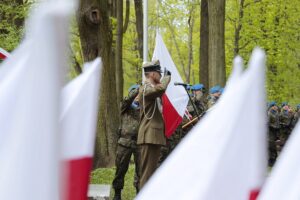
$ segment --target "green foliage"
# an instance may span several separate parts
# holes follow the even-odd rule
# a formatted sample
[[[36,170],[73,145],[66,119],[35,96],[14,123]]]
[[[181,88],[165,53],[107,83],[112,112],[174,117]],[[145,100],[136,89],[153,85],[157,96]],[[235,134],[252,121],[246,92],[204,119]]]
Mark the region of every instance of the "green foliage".
[[[21,5],[16,4],[14,1],[3,0],[0,5],[0,47],[6,49],[7,51],[11,51],[17,47],[21,40],[23,35],[24,30],[23,26],[24,20],[28,12],[28,9],[30,5],[30,3],[25,3]]]
[[[254,47],[259,46],[265,49],[267,53],[267,81],[266,86],[268,94],[268,100],[274,100],[278,102],[287,101],[294,105],[300,102],[300,35],[299,31],[300,27],[300,20],[299,16],[300,6],[300,2],[292,0],[244,0],[243,15],[241,18],[239,14],[242,1],[232,0],[226,0],[225,36],[226,70],[228,78],[231,71],[234,54],[236,32],[239,22],[241,25],[240,35],[238,39],[239,47],[239,53],[245,60],[246,65]],[[194,18],[193,37],[192,45],[193,51],[193,59],[192,61],[190,83],[195,83],[199,82],[199,73],[200,19],[200,0],[186,0],[182,1],[170,0],[149,0],[149,55],[148,59],[151,59],[155,43],[155,33],[158,28],[170,53],[183,79],[185,80],[185,71],[188,64],[188,37],[189,31],[188,22],[190,17]],[[2,0],[0,7],[0,47],[10,51],[14,49],[20,42],[24,31],[22,26],[16,26],[16,21],[24,18],[27,14],[28,9],[30,5],[27,0],[22,6],[17,6],[14,1]],[[142,60],[139,55],[137,45],[137,34],[135,26],[136,20],[134,6],[134,2],[131,0],[129,23],[127,31],[124,35],[123,42],[124,91],[126,93],[127,89],[132,84],[141,82],[141,70]],[[70,60],[73,67],[76,60],[81,66],[83,61],[80,42],[76,26],[72,24],[71,33],[71,47],[73,55]],[[116,19],[111,17],[112,32],[115,37],[116,25]],[[70,79],[78,75],[72,66],[69,78]]]
[[[244,13],[243,19],[239,17],[240,1],[232,0],[228,0],[226,8],[226,53],[227,69],[231,69],[231,62],[234,56],[233,52],[234,44],[235,30],[240,20],[242,25],[239,41],[240,49],[239,54],[246,59],[246,63],[250,56],[252,50],[256,45],[264,48],[267,54],[267,82],[268,100],[276,100],[277,102],[288,101],[294,105],[299,103],[300,97],[300,64],[299,60],[300,52],[299,32],[300,24],[299,12],[300,8],[300,2],[289,0],[286,1],[282,0],[275,1],[267,0],[256,1],[250,0],[245,0]]]
[[[94,170],[91,175],[91,183],[94,184],[107,184],[111,185],[114,178],[115,172],[115,168],[101,168]],[[125,177],[125,183],[124,188],[122,191],[122,199],[126,200],[130,200],[134,199],[135,195],[135,189],[133,185],[134,175],[134,165],[130,165],[127,173]],[[109,196],[113,197],[114,193],[113,188],[111,190],[111,195]]]

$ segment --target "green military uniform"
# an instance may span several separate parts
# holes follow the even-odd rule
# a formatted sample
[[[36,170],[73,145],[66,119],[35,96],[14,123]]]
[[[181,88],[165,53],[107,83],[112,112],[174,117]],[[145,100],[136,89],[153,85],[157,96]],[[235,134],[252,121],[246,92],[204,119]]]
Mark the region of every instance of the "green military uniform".
[[[199,112],[198,114],[200,115],[204,113],[206,110],[206,104],[204,100],[204,96],[197,98],[197,95],[196,97],[192,97],[194,98],[192,99],[195,105]]]
[[[217,85],[213,87],[209,90],[209,95],[207,99],[208,99],[207,108],[208,109],[210,109],[218,100],[221,94],[222,88],[218,85]]]
[[[293,117],[292,124],[292,129],[295,128],[295,127],[299,120],[300,114],[300,103],[297,107],[296,111]]]
[[[268,139],[269,147],[268,145],[269,151],[269,166],[273,166],[275,162],[277,157],[277,153],[276,142],[278,138],[280,125],[279,122],[279,112],[276,110],[272,109],[272,107],[271,107],[268,112],[268,127],[269,125]]]
[[[292,127],[293,113],[289,111],[283,109],[280,113],[279,117],[280,123],[280,129],[279,133],[280,145],[279,151],[281,151],[282,148],[286,142],[292,130]]]
[[[124,179],[125,175],[128,170],[129,165],[132,154],[134,155],[135,168],[135,172],[134,185],[138,192],[138,184],[139,176],[138,171],[139,167],[138,163],[139,159],[138,160],[137,143],[136,145],[139,122],[139,118],[140,110],[138,106],[133,103],[135,98],[138,94],[139,90],[136,88],[130,92],[128,97],[123,100],[121,104],[121,127],[119,132],[119,136],[115,162],[116,166],[116,170],[115,177],[112,184],[115,191],[115,199],[121,199],[121,191],[124,186]]]
[[[141,106],[140,117],[140,127],[139,127],[137,143],[139,145],[140,157],[140,188],[142,188],[147,181],[155,171],[158,165],[160,154],[160,149],[162,145],[166,145],[166,138],[164,134],[164,123],[162,114],[161,109],[161,98],[167,88],[171,78],[171,76],[167,75],[162,80],[160,84],[154,85],[147,81],[145,83],[140,89],[139,96],[139,102]],[[154,65],[153,63],[148,64],[150,67]],[[160,67],[158,63],[159,69],[160,71]],[[146,69],[144,66],[145,71],[146,73]]]

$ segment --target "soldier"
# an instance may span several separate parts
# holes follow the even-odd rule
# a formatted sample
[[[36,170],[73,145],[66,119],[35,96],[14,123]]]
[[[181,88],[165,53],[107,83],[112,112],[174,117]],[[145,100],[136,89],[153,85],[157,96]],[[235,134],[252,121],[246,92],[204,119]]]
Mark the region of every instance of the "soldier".
[[[171,73],[165,69],[165,75],[160,82],[161,76],[161,67],[159,62],[160,61],[156,60],[151,62],[145,63],[143,66],[146,79],[144,85],[140,88],[139,95],[139,102],[141,106],[140,117],[140,127],[139,127],[137,144],[139,145],[140,157],[140,183],[139,188],[141,189],[151,176],[157,168],[160,156],[160,150],[162,145],[166,145],[166,139],[164,133],[164,123],[162,113],[162,105],[161,98],[167,88],[171,78]]]
[[[121,125],[119,131],[119,136],[115,163],[116,165],[116,170],[115,177],[112,184],[115,192],[114,200],[121,200],[121,192],[124,186],[124,178],[128,169],[132,153],[134,156],[135,168],[135,172],[134,185],[138,193],[138,182],[139,178],[138,169],[139,168],[138,161],[138,156],[137,147],[136,143],[139,123],[139,116],[140,112],[138,99],[139,85],[134,85],[129,88],[129,95],[121,103]]]
[[[276,104],[276,102],[270,102],[268,108],[268,125],[269,129],[268,133],[269,153],[269,165],[271,168],[274,164],[276,160],[277,156],[277,151],[276,144],[278,137],[280,125],[279,122],[279,113],[278,108]]]
[[[288,138],[291,132],[293,116],[294,115],[290,107],[287,102],[283,102],[285,103],[282,103],[280,115],[279,119],[280,121],[280,131],[279,136],[281,149],[280,147],[279,151],[281,151],[281,150]]]
[[[296,111],[293,117],[292,126],[293,129],[296,125],[299,119],[300,115],[300,104],[298,104],[296,108]]]
[[[219,98],[221,94],[220,89],[221,91],[221,87],[219,85],[215,85],[217,86],[212,87],[209,92],[210,93],[208,97],[208,109],[212,107],[217,101]]]
[[[196,84],[194,85],[193,85],[191,89],[194,95],[193,96],[192,100],[198,111],[199,116],[200,115],[204,112],[206,111],[205,100],[205,95],[204,97],[205,92],[205,88],[203,84]],[[191,114],[193,115],[192,112]]]

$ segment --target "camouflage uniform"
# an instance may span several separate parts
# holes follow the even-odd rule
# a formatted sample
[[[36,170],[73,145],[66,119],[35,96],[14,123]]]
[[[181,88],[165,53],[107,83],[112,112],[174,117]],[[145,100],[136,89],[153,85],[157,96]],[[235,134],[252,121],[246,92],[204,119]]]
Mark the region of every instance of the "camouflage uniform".
[[[268,140],[269,146],[269,166],[273,166],[273,165],[275,162],[277,157],[277,153],[276,142],[278,138],[280,125],[279,122],[279,115],[278,111],[271,108],[270,108],[268,112],[268,116],[269,134]]]
[[[299,120],[300,114],[300,109],[297,109],[293,117],[292,124],[292,129],[295,128],[296,125]]]
[[[279,132],[280,148],[277,150],[281,151],[281,150],[288,138],[290,134],[292,129],[291,130],[292,126],[293,114],[292,112],[286,110],[282,110],[279,117],[280,123],[280,130]]]
[[[134,185],[138,192],[138,187],[139,175],[138,171],[139,167],[138,159],[137,144],[136,145],[139,122],[139,115],[140,111],[138,107],[133,106],[133,102],[138,93],[138,88],[129,93],[128,97],[123,100],[121,104],[121,127],[119,131],[119,137],[116,155],[116,160],[115,162],[116,166],[116,170],[115,177],[112,184],[116,192],[120,193],[123,188],[124,184],[124,178],[129,166],[130,161],[132,153],[134,155],[135,169],[135,174]],[[119,197],[114,199],[120,199]]]
[[[210,108],[216,103],[219,98],[214,96],[210,95],[208,98],[207,108],[209,109]]]

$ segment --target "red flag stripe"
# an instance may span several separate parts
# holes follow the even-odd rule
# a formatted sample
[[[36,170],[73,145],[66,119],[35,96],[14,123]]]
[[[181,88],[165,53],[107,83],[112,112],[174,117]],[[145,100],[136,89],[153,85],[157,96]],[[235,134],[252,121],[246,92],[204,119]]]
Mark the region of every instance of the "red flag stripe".
[[[3,49],[1,47],[0,49],[0,59],[2,60],[6,59],[9,55],[9,53]]]
[[[165,136],[169,138],[174,132],[178,126],[182,121],[182,117],[181,117],[173,106],[168,97],[165,93],[162,98],[163,102],[163,113],[165,125]]]
[[[252,190],[250,193],[249,200],[256,200],[259,194],[260,190],[258,189],[254,189],[256,190]]]
[[[89,182],[90,172],[92,168],[92,158],[88,157],[87,158],[83,158],[79,159],[66,161],[66,183],[65,188],[66,188],[64,196],[64,200],[85,200],[87,199],[87,195]]]

